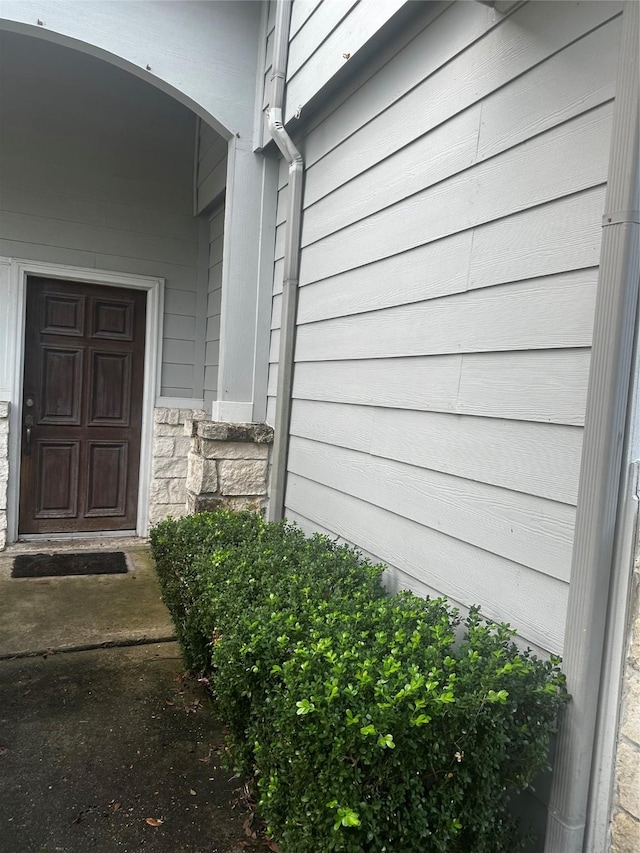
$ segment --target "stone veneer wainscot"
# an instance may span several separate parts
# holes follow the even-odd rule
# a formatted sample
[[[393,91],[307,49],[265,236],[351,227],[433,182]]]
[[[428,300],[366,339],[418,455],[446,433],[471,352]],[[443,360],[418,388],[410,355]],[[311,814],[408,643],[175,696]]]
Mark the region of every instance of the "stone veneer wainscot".
[[[192,423],[192,445],[188,464],[187,489],[187,512],[215,509],[222,506],[233,509],[250,509],[256,511],[264,509],[267,499],[270,453],[273,436],[272,428],[264,424],[241,424],[201,421]]]
[[[180,517],[186,514],[186,487],[188,456],[191,446],[192,423],[205,418],[205,412],[200,410],[171,408],[156,408],[154,415],[153,455],[152,474],[149,498],[149,523],[153,525],[169,516]]]

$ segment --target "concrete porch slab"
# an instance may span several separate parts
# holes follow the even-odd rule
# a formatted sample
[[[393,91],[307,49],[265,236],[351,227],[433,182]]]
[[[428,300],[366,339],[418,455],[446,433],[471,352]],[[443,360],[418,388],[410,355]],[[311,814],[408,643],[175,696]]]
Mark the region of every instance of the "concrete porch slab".
[[[19,657],[55,651],[65,651],[98,647],[163,641],[173,638],[174,631],[169,615],[160,598],[160,591],[149,546],[145,540],[113,537],[109,538],[18,543],[10,546],[0,554],[0,658]],[[99,550],[121,550],[125,552],[129,569],[128,574],[15,579],[10,576],[14,557],[21,553],[58,553]]]

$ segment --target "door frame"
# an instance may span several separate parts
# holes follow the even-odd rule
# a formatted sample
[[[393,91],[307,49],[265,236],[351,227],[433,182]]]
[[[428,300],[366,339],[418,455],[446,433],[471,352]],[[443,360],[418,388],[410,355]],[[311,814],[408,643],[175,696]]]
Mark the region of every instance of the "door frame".
[[[9,368],[12,379],[9,433],[9,472],[7,496],[7,543],[15,542],[18,537],[18,527],[21,455],[20,450],[24,363],[27,279],[29,275],[147,291],[145,338],[143,396],[138,501],[135,535],[144,537],[148,531],[149,490],[151,477],[153,430],[155,401],[160,395],[160,367],[162,363],[162,330],[165,278],[114,272],[110,271],[19,259],[10,259],[9,292],[9,319],[8,328],[10,340],[8,350],[13,356],[13,365]],[[33,538],[55,538],[57,534],[44,534]],[[72,534],[65,533],[64,538],[74,538]],[[87,535],[78,533],[77,539]]]

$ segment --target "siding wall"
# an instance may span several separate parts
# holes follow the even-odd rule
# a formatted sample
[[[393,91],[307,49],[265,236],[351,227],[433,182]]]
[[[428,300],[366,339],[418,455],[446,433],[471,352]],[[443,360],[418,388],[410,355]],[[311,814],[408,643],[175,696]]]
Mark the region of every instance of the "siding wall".
[[[207,318],[206,337],[205,372],[205,409],[209,409],[211,402],[217,399],[217,389],[221,316],[222,270],[225,208],[224,203],[211,214],[209,221],[209,257]]]
[[[0,101],[0,255],[145,275],[163,276],[166,280],[162,382],[162,395],[191,398],[202,396],[202,376],[194,376],[195,350],[205,342],[196,342],[198,222],[193,215],[193,170],[195,119],[192,113],[153,87],[111,65],[45,41],[3,32],[0,37],[1,74]]]
[[[406,4],[406,0],[318,0],[293,0],[291,15],[290,40],[287,70],[287,92],[284,121],[288,122],[298,113],[304,113],[304,108],[318,92],[344,70],[347,63]],[[269,104],[270,87],[269,83],[272,64],[276,0],[270,0],[265,34],[266,43],[262,108],[265,115]],[[262,144],[266,145],[270,139],[264,115]]]
[[[199,122],[197,147],[198,151],[198,160],[196,186],[196,209],[199,214],[223,193],[226,187],[227,167],[227,154],[228,144],[226,140],[204,122]]]
[[[314,120],[302,143],[307,166],[296,358],[286,512],[309,529],[329,529],[391,565],[390,584],[445,594],[462,605],[480,603],[487,615],[512,622],[526,641],[548,652],[562,652],[606,176],[620,26],[620,2],[528,3],[504,17],[479,3],[424,4],[422,18],[380,54],[380,71],[356,83]],[[268,419],[274,422],[287,174],[283,164],[279,192]]]

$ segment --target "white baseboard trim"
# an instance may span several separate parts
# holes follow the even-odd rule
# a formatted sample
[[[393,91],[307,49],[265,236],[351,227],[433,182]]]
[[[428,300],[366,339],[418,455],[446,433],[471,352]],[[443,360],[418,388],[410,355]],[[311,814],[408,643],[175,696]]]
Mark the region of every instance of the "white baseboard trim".
[[[202,399],[175,397],[170,397],[160,396],[156,398],[155,404],[155,408],[176,408],[183,409],[204,410],[204,400]]]
[[[253,404],[249,402],[219,401],[213,401],[212,406],[212,420],[217,422],[240,423],[253,423]]]

